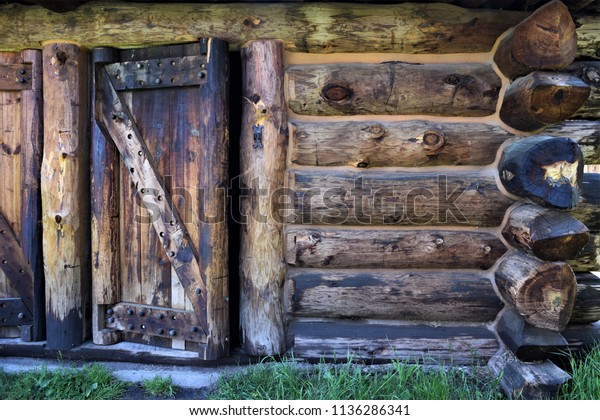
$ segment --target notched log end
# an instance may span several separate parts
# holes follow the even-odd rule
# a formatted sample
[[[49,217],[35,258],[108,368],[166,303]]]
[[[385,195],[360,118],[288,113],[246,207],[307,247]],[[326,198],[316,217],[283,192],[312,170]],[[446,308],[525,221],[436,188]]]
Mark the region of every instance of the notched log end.
[[[567,7],[559,1],[555,1],[542,6],[529,17],[515,27],[514,32],[503,41],[498,49],[494,58],[500,69],[507,77],[511,78],[526,74],[533,70],[546,69],[562,69],[572,63],[576,56],[577,50],[577,38],[576,27]]]

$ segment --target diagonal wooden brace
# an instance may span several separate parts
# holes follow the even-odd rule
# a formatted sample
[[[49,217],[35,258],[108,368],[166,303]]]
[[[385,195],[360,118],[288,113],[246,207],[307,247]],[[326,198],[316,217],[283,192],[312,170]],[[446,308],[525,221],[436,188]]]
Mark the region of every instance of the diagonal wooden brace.
[[[162,178],[135,123],[131,114],[112,84],[106,70],[102,69],[97,85],[96,106],[96,118],[105,135],[113,140],[122,158],[139,193],[144,195],[144,200],[147,201],[152,198],[147,194],[152,194],[154,201],[154,208],[158,210],[158,214],[150,214],[153,225],[160,239],[162,245],[198,317],[199,324],[206,334],[208,330],[207,323],[206,279],[202,279],[198,254],[185,227],[162,182]]]
[[[33,312],[33,274],[31,268],[15,235],[4,217],[0,213],[0,268],[3,270],[11,285],[17,292],[22,300],[28,313],[27,315],[30,320]]]

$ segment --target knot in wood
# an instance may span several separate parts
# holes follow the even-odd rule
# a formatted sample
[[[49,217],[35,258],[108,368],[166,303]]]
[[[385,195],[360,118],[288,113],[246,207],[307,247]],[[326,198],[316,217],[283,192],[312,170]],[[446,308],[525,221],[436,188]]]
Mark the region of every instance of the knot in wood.
[[[436,150],[442,147],[445,143],[445,139],[442,133],[431,130],[427,130],[423,135],[423,148],[431,150]]]
[[[331,101],[338,102],[350,99],[353,94],[353,90],[346,86],[334,83],[329,83],[322,88],[321,95],[325,100]]]

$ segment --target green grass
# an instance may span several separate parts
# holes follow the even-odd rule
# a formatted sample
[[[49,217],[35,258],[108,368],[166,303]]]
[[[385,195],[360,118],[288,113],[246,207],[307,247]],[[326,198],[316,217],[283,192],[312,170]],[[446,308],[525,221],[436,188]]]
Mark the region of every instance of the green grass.
[[[600,400],[600,343],[595,348],[584,357],[580,359],[570,357],[570,369],[573,380],[560,391],[560,398],[570,400]]]
[[[361,365],[349,363],[338,365],[320,365],[304,367],[292,360],[284,363],[266,363],[254,366],[243,372],[225,375],[218,381],[216,390],[208,397],[214,399],[251,400],[257,399],[286,400],[313,399],[318,400],[405,399],[481,399],[485,400],[502,399],[503,395],[499,387],[499,381],[495,378],[471,374],[459,369],[426,369],[418,365],[395,362],[390,370],[382,371],[367,369]]]
[[[104,366],[93,364],[79,369],[64,367],[51,371],[45,367],[27,372],[16,374],[10,374],[0,371],[0,399],[15,400],[94,400],[119,399],[123,393],[126,384],[116,379]]]
[[[160,375],[156,375],[153,379],[148,380],[144,380],[142,384],[146,394],[147,395],[158,398],[173,398],[177,392],[177,387],[173,383],[171,377],[161,377]]]

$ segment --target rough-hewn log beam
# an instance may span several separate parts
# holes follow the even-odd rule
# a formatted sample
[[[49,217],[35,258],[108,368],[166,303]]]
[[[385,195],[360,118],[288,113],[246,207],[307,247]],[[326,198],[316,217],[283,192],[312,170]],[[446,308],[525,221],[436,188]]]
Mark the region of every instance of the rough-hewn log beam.
[[[577,292],[574,306],[571,318],[570,324],[576,324],[593,323],[600,320],[600,277],[593,273],[577,273]]]
[[[51,39],[69,39],[89,48],[102,46],[129,47],[192,42],[204,37],[220,38],[230,42],[232,49],[238,49],[247,41],[259,39],[283,39],[286,49],[294,51],[333,52],[377,52],[428,53],[482,52],[490,51],[498,36],[527,17],[529,13],[505,11],[471,10],[444,4],[421,4],[371,5],[324,3],[268,4],[180,4],[175,7],[170,4],[135,4],[104,2],[89,2],[73,11],[61,14],[52,13],[41,7],[6,5],[0,8],[0,28],[1,50],[12,51],[28,48],[39,48],[41,42]]]
[[[241,231],[240,271],[241,281],[240,328],[243,348],[248,354],[265,356],[286,352],[286,344],[283,299],[283,286],[285,275],[285,264],[283,260],[283,241],[282,226],[279,213],[282,202],[277,199],[275,193],[284,187],[285,161],[287,150],[287,115],[283,93],[284,81],[283,44],[278,41],[255,41],[242,48],[243,68],[243,92],[244,96],[240,153],[242,186],[245,190],[241,198],[242,215],[245,219]]]

